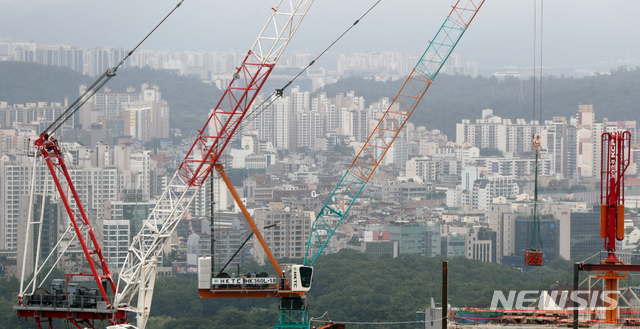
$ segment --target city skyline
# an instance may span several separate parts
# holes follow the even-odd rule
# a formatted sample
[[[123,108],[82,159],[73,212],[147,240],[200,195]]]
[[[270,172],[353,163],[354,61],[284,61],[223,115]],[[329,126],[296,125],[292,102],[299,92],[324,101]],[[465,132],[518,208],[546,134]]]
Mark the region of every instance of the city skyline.
[[[449,5],[406,0],[391,2],[370,0],[381,14],[345,42],[350,47],[375,47],[385,43],[403,45],[379,61],[368,55],[378,50],[358,50],[352,59],[342,57],[335,72],[321,68],[310,74],[312,88],[344,78],[349,71],[340,67],[371,69],[367,79],[378,84],[383,73],[402,77],[397,67],[418,48],[428,43],[427,54],[411,72],[395,98],[366,90],[313,92],[296,87],[277,89],[273,102],[265,98],[266,80],[279,58],[291,72],[314,57],[304,47],[325,48],[323,38],[340,30],[339,24],[364,4],[326,2],[316,18],[336,29],[308,23],[290,59],[283,53],[251,56],[232,73],[239,52],[221,55],[149,48],[150,55],[136,53],[124,67],[142,66],[200,79],[170,81],[171,87],[205,83],[229,85],[217,106],[212,108],[191,149],[186,127],[168,129],[170,110],[197,124],[206,115],[161,98],[162,83],[117,91],[95,84],[95,94],[82,94],[82,105],[64,114],[70,125],[61,126],[49,115],[61,110],[63,104],[34,101],[16,105],[0,100],[0,253],[0,274],[20,276],[17,316],[53,324],[52,318],[66,319],[77,326],[81,315],[89,327],[95,322],[128,323],[128,312],[136,315],[136,325],[143,329],[150,316],[155,277],[196,276],[199,297],[280,297],[280,324],[301,320],[310,328],[305,294],[310,288],[315,258],[350,248],[373,257],[414,254],[426,257],[458,257],[510,265],[525,271],[528,265],[543,266],[554,260],[599,253],[602,232],[606,232],[605,245],[611,258],[618,247],[619,263],[630,264],[633,251],[640,246],[638,146],[630,136],[637,134],[636,121],[598,120],[586,94],[593,91],[568,78],[582,92],[578,101],[559,91],[561,100],[574,103],[570,116],[554,111],[553,120],[536,119],[536,76],[528,80],[533,88],[534,119],[504,119],[486,105],[471,103],[481,111],[481,119],[468,114],[456,115],[456,141],[437,130],[408,120],[438,73],[474,77],[480,61],[496,90],[519,90],[505,108],[521,109],[527,83],[527,51],[532,73],[539,64],[547,74],[596,74],[598,66],[635,63],[632,46],[607,48],[607,42],[620,42],[591,32],[618,28],[621,39],[629,26],[623,22],[637,4],[629,5],[612,21],[602,18],[615,7],[585,0],[569,11],[576,19],[567,19],[568,2],[551,6],[552,19],[566,34],[552,28],[551,40],[565,40],[561,47],[552,42],[548,56],[553,64],[542,64],[542,34],[527,37],[525,16],[507,14],[510,8],[541,10],[545,0],[527,2],[493,0],[493,11],[471,38],[476,42],[451,53],[465,30],[448,19],[431,43],[421,33],[439,29],[437,13]],[[108,69],[128,52],[125,47],[100,39],[101,35],[124,35],[117,42],[135,40],[134,28],[146,24],[146,17],[163,11],[162,4],[127,3],[113,0],[108,11],[78,0],[37,0],[25,6],[14,0],[0,0],[0,7],[29,15],[41,38],[58,38],[78,32],[77,42],[66,41],[49,49],[31,44],[15,45],[0,38],[0,60],[54,65],[109,78],[116,74]],[[219,36],[231,46],[265,17],[264,2],[242,0],[219,3],[191,0],[199,11],[163,30],[171,32],[156,45],[172,45],[174,33],[188,45],[191,37]],[[603,92],[632,101],[627,77],[623,88],[601,88]],[[288,38],[259,38],[264,50],[288,45]],[[274,268],[259,272],[244,265],[250,259],[263,266],[269,259]],[[447,96],[457,100],[461,109],[471,87]],[[211,21],[225,26],[216,33],[185,32],[184,28],[211,31]],[[69,32],[61,32],[49,17],[74,25]],[[580,80],[612,79],[635,68]],[[202,17],[220,4],[224,18]],[[196,103],[202,92],[184,93],[188,105]],[[33,66],[8,64],[21,76]],[[485,89],[475,99],[492,99],[501,100]],[[304,262],[280,266],[276,263],[304,257]],[[499,15],[519,20],[502,27]],[[402,19],[389,19],[406,2]],[[435,106],[432,117],[445,114],[445,106]],[[18,78],[3,85],[25,88]],[[284,70],[273,79],[284,79],[292,73]],[[591,20],[588,27],[577,23],[577,19]],[[625,220],[625,194],[630,206]],[[32,14],[48,10],[42,19]],[[364,58],[375,64],[357,65]],[[512,75],[523,80],[497,78]],[[93,48],[82,42],[99,42]]]
[[[107,4],[87,3],[75,0],[38,0],[27,3],[11,0],[1,0],[0,27],[5,37],[51,44],[68,44],[83,48],[100,47],[116,47],[131,48],[176,5],[174,1],[155,2],[153,7],[143,2],[112,1]],[[544,21],[536,25],[544,27],[542,36],[538,35],[536,41],[543,40],[543,49],[538,48],[537,63],[542,56],[543,74],[589,71],[607,71],[624,65],[632,67],[640,63],[636,56],[638,46],[631,42],[633,27],[638,24],[632,15],[640,8],[640,3],[629,0],[616,1],[614,6],[597,0],[582,1],[572,0],[559,3],[534,2],[538,12],[544,5],[544,15],[537,13],[536,18],[544,17]],[[182,51],[195,50],[239,50],[248,49],[260,30],[271,5],[249,0],[222,3],[199,1],[185,2],[141,48],[152,50]],[[394,49],[410,54],[422,52],[424,42],[440,25],[449,11],[451,3],[402,0],[402,2],[381,2],[357,25],[329,51],[328,55],[364,51],[380,51]],[[534,63],[533,42],[534,3],[530,2],[500,0],[486,3],[468,33],[467,41],[456,51],[467,61],[477,61],[481,67],[506,70],[530,66]],[[345,4],[330,0],[314,3],[291,45],[289,52],[304,52],[318,54],[377,2],[373,1]],[[399,10],[403,5],[412,10]],[[216,31],[224,31],[222,38]],[[329,66],[320,60],[319,65]]]

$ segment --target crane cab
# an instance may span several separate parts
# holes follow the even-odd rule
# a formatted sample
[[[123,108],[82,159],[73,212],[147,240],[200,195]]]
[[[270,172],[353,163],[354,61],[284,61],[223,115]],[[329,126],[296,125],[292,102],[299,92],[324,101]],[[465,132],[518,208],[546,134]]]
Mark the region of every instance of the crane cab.
[[[313,274],[313,268],[310,266],[288,264],[284,266],[284,270],[285,277],[289,283],[291,288],[291,292],[305,292],[309,291],[311,286]]]
[[[250,274],[243,274],[213,273],[211,269],[211,257],[201,257],[198,261],[198,288],[200,297],[205,298],[227,298],[250,297],[275,297],[292,293],[305,294],[311,287],[313,272],[313,268],[309,266],[290,264],[282,266],[282,273],[279,275],[269,275],[266,273],[262,273],[254,275]]]

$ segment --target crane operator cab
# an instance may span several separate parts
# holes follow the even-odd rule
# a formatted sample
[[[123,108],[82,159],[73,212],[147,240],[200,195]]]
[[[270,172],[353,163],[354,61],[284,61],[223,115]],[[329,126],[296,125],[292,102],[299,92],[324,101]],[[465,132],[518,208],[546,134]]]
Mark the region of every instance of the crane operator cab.
[[[282,272],[278,275],[268,275],[267,273],[247,274],[219,272],[221,273],[211,273],[211,257],[201,257],[199,260],[198,272],[199,282],[198,286],[201,297],[210,298],[223,297],[274,297],[282,293],[305,293],[310,290],[312,281],[313,272],[313,268],[309,266],[293,264],[286,264],[281,267]]]
[[[286,264],[283,271],[286,279],[290,284],[292,292],[304,292],[309,291],[311,286],[313,273],[313,268],[310,266]]]

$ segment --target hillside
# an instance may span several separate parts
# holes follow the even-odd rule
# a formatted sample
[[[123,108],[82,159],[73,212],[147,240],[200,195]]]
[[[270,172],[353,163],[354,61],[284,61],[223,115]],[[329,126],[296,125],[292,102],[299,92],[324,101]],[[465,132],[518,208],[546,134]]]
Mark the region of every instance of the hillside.
[[[116,77],[112,78],[105,86],[115,91],[125,90],[129,85],[139,90],[142,84],[146,83],[159,86],[163,98],[169,103],[171,110],[170,124],[171,128],[179,128],[185,131],[194,131],[201,128],[209,111],[221,97],[221,91],[215,87],[203,83],[197,79],[189,77],[182,77],[166,71],[160,71],[147,68],[120,68]],[[41,65],[30,63],[8,62],[0,62],[0,101],[5,101],[11,104],[42,101],[51,102],[63,102],[66,96],[70,102],[77,98],[79,85],[92,83],[96,80],[68,69]]]
[[[419,255],[401,255],[397,258],[385,257],[373,259],[364,254],[350,250],[343,250],[335,254],[321,256],[314,265],[314,279],[308,298],[310,307],[309,316],[318,318],[327,311],[331,320],[361,322],[389,322],[414,321],[414,312],[429,306],[431,296],[438,304],[441,300],[442,263],[445,259],[441,257],[430,258]],[[278,320],[277,299],[242,298],[202,299],[198,297],[196,276],[184,277],[160,278],[156,282],[149,327],[161,329],[214,328],[240,329],[251,328],[272,328]],[[558,259],[543,267],[533,267],[523,272],[505,265],[475,261],[459,257],[449,259],[449,302],[454,307],[490,307],[494,291],[527,290],[540,291],[558,283],[565,286],[572,283],[573,261]],[[0,316],[10,328],[18,328],[24,323],[16,318],[9,299],[18,288],[17,279],[0,280]],[[260,267],[253,263],[244,265],[239,269],[242,273],[262,270],[273,271],[271,266]],[[621,286],[637,285],[639,277],[632,276],[621,282]],[[391,325],[383,327],[373,325],[362,328],[408,328],[408,325]],[[280,260],[281,264],[287,262],[299,263],[301,260]]]
[[[510,119],[522,118],[530,121],[534,116],[533,93],[533,79],[521,80],[513,78],[500,79],[484,77],[456,76],[440,74],[437,78],[410,119],[415,125],[423,125],[431,129],[438,128],[448,135],[450,139],[455,139],[455,126],[462,118],[474,120],[480,117],[482,109],[493,109],[494,115]],[[557,77],[549,76],[542,79],[542,120],[549,120],[556,116],[570,117],[575,115],[580,104],[593,104],[598,122],[605,116],[610,120],[639,120],[640,93],[635,92],[640,86],[640,72],[639,68],[629,69],[622,67],[607,74],[578,78]],[[355,91],[356,95],[363,95],[368,105],[375,102],[381,97],[395,97],[403,81],[374,82],[358,77],[352,77],[327,86],[316,92],[326,92],[328,96],[341,92]],[[540,81],[538,80],[536,96],[535,118],[539,118],[540,108]]]
[[[514,78],[500,79],[489,77],[452,76],[440,74],[409,121],[417,125],[424,125],[431,129],[439,128],[453,140],[455,136],[455,125],[463,118],[474,120],[479,117],[482,109],[492,108],[495,115],[511,119],[522,118],[528,120],[539,116],[540,96],[540,85],[538,81],[535,110],[533,103],[533,79],[520,81]],[[593,104],[597,120],[607,117],[611,120],[639,120],[640,94],[636,92],[640,86],[640,70],[622,67],[607,74],[581,78],[551,77],[542,78],[542,114],[544,121],[556,116],[568,117],[576,113],[579,104]],[[139,88],[144,83],[158,85],[164,98],[171,107],[171,126],[187,132],[199,129],[210,108],[220,99],[221,91],[194,78],[178,76],[169,72],[152,70],[147,68],[121,68],[117,76],[106,85],[113,90],[123,90],[128,86]],[[40,101],[62,102],[66,96],[72,101],[78,95],[78,85],[92,83],[93,79],[67,69],[39,65],[30,63],[0,62],[0,100],[10,104]],[[393,81],[377,82],[367,77],[352,76],[326,86],[313,94],[325,91],[330,98],[341,92],[355,91],[356,95],[363,95],[368,105],[384,97],[394,97],[403,81]]]

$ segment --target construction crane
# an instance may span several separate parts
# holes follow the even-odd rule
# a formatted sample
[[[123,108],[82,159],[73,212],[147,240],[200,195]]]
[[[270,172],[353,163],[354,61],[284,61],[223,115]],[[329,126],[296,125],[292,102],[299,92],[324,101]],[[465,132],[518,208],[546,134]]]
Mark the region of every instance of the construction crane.
[[[279,277],[253,278],[230,278],[222,273],[214,275],[210,267],[212,258],[206,257],[199,259],[199,295],[206,298],[247,297],[280,297],[279,322],[274,328],[291,328],[310,329],[310,325],[306,295],[312,285],[313,265],[346,215],[367,182],[402,129],[482,5],[484,0],[465,0],[463,5],[458,1],[401,88],[336,188],[312,224],[311,233],[302,265],[288,264],[283,271],[274,258],[248,213],[225,175],[221,175],[249,223],[253,231]],[[338,207],[344,202],[344,208]]]
[[[534,190],[533,226],[531,243],[530,247],[525,250],[524,264],[532,266],[541,266],[543,262],[543,256],[542,239],[540,231],[540,223],[537,209],[538,199],[538,165],[539,153],[541,146],[541,137],[539,133],[535,133],[533,136],[533,149],[535,153],[535,167]],[[536,235],[538,239],[538,248],[536,248]]]
[[[38,282],[40,272],[47,270],[43,267],[37,267],[32,279],[25,287],[24,282],[27,248],[25,247],[20,290],[18,297],[18,305],[13,308],[17,310],[18,317],[34,318],[38,327],[41,328],[41,322],[48,322],[51,329],[53,325],[52,319],[67,319],[78,328],[88,327],[93,328],[92,322],[106,320],[113,324],[128,322],[128,313],[116,309],[113,301],[116,285],[107,265],[105,259],[69,173],[62,152],[53,134],[107,82],[115,75],[118,68],[125,60],[124,58],[116,67],[109,69],[55,120],[34,142],[35,147],[46,163],[54,183],[63,203],[71,224],[61,238],[77,239],[92,273],[68,273],[65,279],[53,279],[48,291],[42,284],[51,272],[45,275],[41,282]],[[75,277],[92,277],[97,288],[82,289],[72,282]],[[30,242],[32,222],[26,227],[26,243]],[[35,182],[34,180],[29,205],[33,205]],[[31,221],[33,207],[29,206],[28,220]],[[70,202],[71,197],[78,211],[74,211]],[[60,253],[55,263],[59,262],[64,253]],[[34,157],[34,173],[33,178],[35,181],[35,167],[36,157]],[[45,265],[53,255],[43,261]],[[42,198],[42,208],[46,198]]]
[[[317,258],[321,255],[338,227],[395,140],[439,72],[482,5],[485,0],[466,0],[457,2],[416,65],[362,147],[357,153],[356,157],[323,207],[312,224],[311,231],[305,254],[304,265],[313,266]]]
[[[616,246],[616,241],[624,240],[624,174],[630,163],[630,153],[631,135],[629,131],[611,133],[606,132],[601,135],[601,216],[600,236],[604,239],[604,246],[608,254],[607,258],[600,264],[611,265],[620,265],[624,264],[615,256]],[[597,272],[596,278],[604,279],[606,291],[618,291],[618,281],[628,276],[628,272],[611,270]],[[607,323],[617,323],[617,295],[613,293],[612,298],[615,302],[616,307],[607,308],[605,316]]]
[[[37,159],[34,155],[33,170],[24,253],[18,299],[18,305],[14,306],[19,317],[34,318],[38,329],[46,322],[49,328],[53,328],[54,319],[65,319],[77,328],[94,328],[94,321],[106,321],[113,325],[128,323],[128,311],[117,308],[114,298],[117,287],[71,177],[64,159],[64,153],[54,135],[65,123],[111,79],[116,75],[117,71],[142,43],[176,10],[181,6],[184,0],[181,0],[148,34],[113,67],[108,69],[45,129],[34,142],[35,148],[46,164],[69,219],[70,224],[49,255],[39,265],[40,241],[37,246],[33,278],[25,285],[27,254],[32,239],[31,227],[39,224],[41,234],[43,223],[42,216],[46,201],[43,193],[40,221],[32,221],[35,190],[35,173]],[[59,264],[66,252],[76,239],[91,272],[66,273],[66,279],[52,279],[48,289],[44,285],[54,267]],[[89,277],[96,287],[87,287],[76,282],[79,277]],[[49,269],[43,265],[50,262],[54,265]],[[64,250],[55,255],[59,247]]]
[[[149,316],[158,263],[168,240],[187,211],[198,190],[202,187],[259,92],[312,4],[313,0],[280,0],[277,6],[271,8],[272,13],[259,36],[234,74],[234,78],[222,95],[182,162],[138,234],[134,238],[119,276],[116,300],[118,309],[135,312],[137,319],[136,324],[140,329],[144,328]]]
[[[243,203],[223,169],[218,163],[215,167],[247,221],[258,241],[267,256],[277,275],[272,277],[265,273],[254,277],[247,276],[232,278],[221,269],[216,275],[213,268],[212,257],[202,257],[198,259],[198,287],[200,298],[245,298],[276,297],[280,298],[279,317],[279,324],[274,328],[304,328],[309,329],[308,308],[304,297],[311,287],[313,272],[313,268],[309,266],[291,264],[279,265]],[[244,243],[238,249],[243,248]]]

